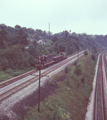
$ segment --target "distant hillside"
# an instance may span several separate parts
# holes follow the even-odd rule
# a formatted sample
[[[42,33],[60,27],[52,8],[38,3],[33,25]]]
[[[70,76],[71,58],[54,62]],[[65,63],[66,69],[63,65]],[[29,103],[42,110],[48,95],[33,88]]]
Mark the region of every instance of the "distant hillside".
[[[4,24],[0,24],[0,70],[3,71],[13,70],[17,70],[22,69],[20,70],[25,70],[29,68],[35,67],[35,60],[37,60],[38,56],[44,54],[50,54],[57,55],[59,52],[64,51],[69,55],[70,54],[74,53],[74,52],[89,48],[93,48],[94,47],[98,49],[101,49],[107,46],[107,35],[103,36],[104,35],[88,35],[84,33],[85,34],[77,34],[73,32],[73,33],[67,31],[63,31],[59,33],[54,34],[43,31],[39,29],[33,30],[35,29],[23,27],[17,25],[13,28],[14,27],[7,26]],[[37,43],[38,40],[41,40],[47,44],[42,45]],[[49,39],[49,35],[50,33],[50,41]]]

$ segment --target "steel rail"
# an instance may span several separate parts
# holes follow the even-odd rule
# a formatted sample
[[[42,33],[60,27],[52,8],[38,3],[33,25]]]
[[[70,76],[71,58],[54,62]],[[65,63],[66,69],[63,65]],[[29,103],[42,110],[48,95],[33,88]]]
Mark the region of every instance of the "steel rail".
[[[0,82],[0,88],[2,88],[10,84],[19,80],[32,74],[38,71],[34,69],[35,70],[32,70],[20,75],[12,78],[4,81],[2,82]],[[67,56],[69,57],[73,56],[76,55],[78,54],[74,54],[72,55]],[[79,52],[82,53],[84,52]]]
[[[34,82],[35,82],[40,78],[37,76],[35,77],[30,79],[25,82],[24,82],[19,85],[18,85],[15,87],[9,90],[4,93],[3,92],[0,96],[0,102],[1,102],[10,96],[22,89],[26,87]],[[44,72],[43,72],[41,77],[46,76],[46,75],[60,67],[66,63],[72,60],[78,56],[76,56],[72,57],[72,58],[67,60],[66,62],[66,60],[61,62],[57,65],[54,66],[50,68]],[[82,52],[81,54],[83,54]]]
[[[95,99],[94,103],[95,101],[94,106],[94,116],[93,120],[105,120],[104,104],[104,96],[103,85],[103,81],[102,66],[102,53],[100,56],[98,68],[97,76],[96,85],[95,95]]]
[[[21,79],[28,76],[29,75],[34,73],[38,71],[36,70],[32,70],[28,72],[27,72],[16,77],[14,77],[10,79],[6,80],[2,82],[0,82],[0,88],[2,88],[8,85]]]

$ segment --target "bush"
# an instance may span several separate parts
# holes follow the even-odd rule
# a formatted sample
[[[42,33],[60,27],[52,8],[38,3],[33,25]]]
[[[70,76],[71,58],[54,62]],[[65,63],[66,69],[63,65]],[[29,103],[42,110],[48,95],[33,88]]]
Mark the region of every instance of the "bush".
[[[75,61],[74,64],[75,67],[77,65],[77,61]]]
[[[84,55],[87,56],[88,55],[88,51],[84,51]]]
[[[5,72],[11,76],[13,76],[11,77],[17,76],[25,72],[24,70],[13,70],[9,68],[9,70],[8,68]]]
[[[93,61],[96,61],[96,58],[94,54],[91,55],[93,56],[91,56]]]
[[[53,111],[53,112],[51,116],[50,115],[50,120],[60,120],[61,118],[61,116],[57,108]]]
[[[80,76],[82,73],[82,69],[80,64],[76,65],[76,68],[74,69],[74,73],[78,76]]]
[[[65,67],[65,73],[68,73],[69,72],[69,68],[67,67]]]
[[[12,75],[13,71],[13,70],[9,68],[10,69],[5,70],[5,71],[7,74]]]
[[[11,78],[11,76],[10,76],[6,73],[2,71],[0,73],[0,81],[1,81]]]
[[[25,72],[24,70],[18,70],[14,71],[14,76],[17,76]]]
[[[54,86],[55,86],[55,80],[53,79],[51,80],[49,80],[49,85]]]

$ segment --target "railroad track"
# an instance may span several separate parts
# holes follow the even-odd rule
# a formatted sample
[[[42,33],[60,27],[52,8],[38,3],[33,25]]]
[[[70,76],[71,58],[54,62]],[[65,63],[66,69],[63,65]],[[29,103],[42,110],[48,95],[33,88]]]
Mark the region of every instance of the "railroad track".
[[[104,59],[105,69],[106,77],[107,75],[107,63],[106,60],[107,62],[106,58],[106,54],[105,52]]]
[[[0,93],[0,103],[4,100],[8,98],[15,93],[26,87],[34,82],[38,81],[39,77],[38,75],[34,75],[33,77],[25,81],[24,81],[17,85],[13,86],[12,87],[8,89],[3,92]],[[59,68],[68,62],[69,62],[74,59],[78,59],[77,58],[78,55],[75,55],[71,58],[69,58],[65,60],[60,62],[61,63],[55,64],[55,65],[48,68],[43,72],[42,71],[41,77],[47,76],[47,74],[48,74],[55,70]],[[79,55],[81,55],[79,56],[83,55],[83,53],[82,51]],[[8,80],[8,85],[10,83]],[[34,73],[34,71],[31,72]],[[5,84],[6,86],[6,83]]]
[[[105,111],[104,96],[103,81],[102,65],[102,55],[101,53],[99,60],[98,70],[97,75],[96,82],[95,93],[94,108],[94,113],[93,120],[106,120],[105,115]]]
[[[32,70],[20,75],[12,78],[4,81],[2,82],[0,82],[0,88],[2,88],[8,85],[21,79],[33,74],[34,73],[35,73],[39,70],[33,69],[35,70]],[[67,56],[70,57],[76,54],[75,52],[74,54]]]
[[[16,77],[14,77],[5,81],[1,82],[0,83],[0,88],[4,87],[8,85],[21,79],[28,76],[29,75],[33,74],[34,73],[38,71],[36,70],[32,70],[28,72],[27,72]]]

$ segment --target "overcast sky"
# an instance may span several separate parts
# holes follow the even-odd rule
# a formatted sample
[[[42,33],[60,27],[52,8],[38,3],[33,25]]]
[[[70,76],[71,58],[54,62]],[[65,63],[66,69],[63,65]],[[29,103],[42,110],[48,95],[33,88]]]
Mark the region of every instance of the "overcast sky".
[[[14,27],[16,25],[20,25],[21,27],[25,27],[29,28],[38,29],[49,31],[49,21],[50,23],[50,30],[52,33],[56,33],[61,32],[64,30],[71,30],[71,32],[93,34],[101,34],[106,35],[107,33],[107,0],[0,0],[0,24],[5,24],[8,26]]]

